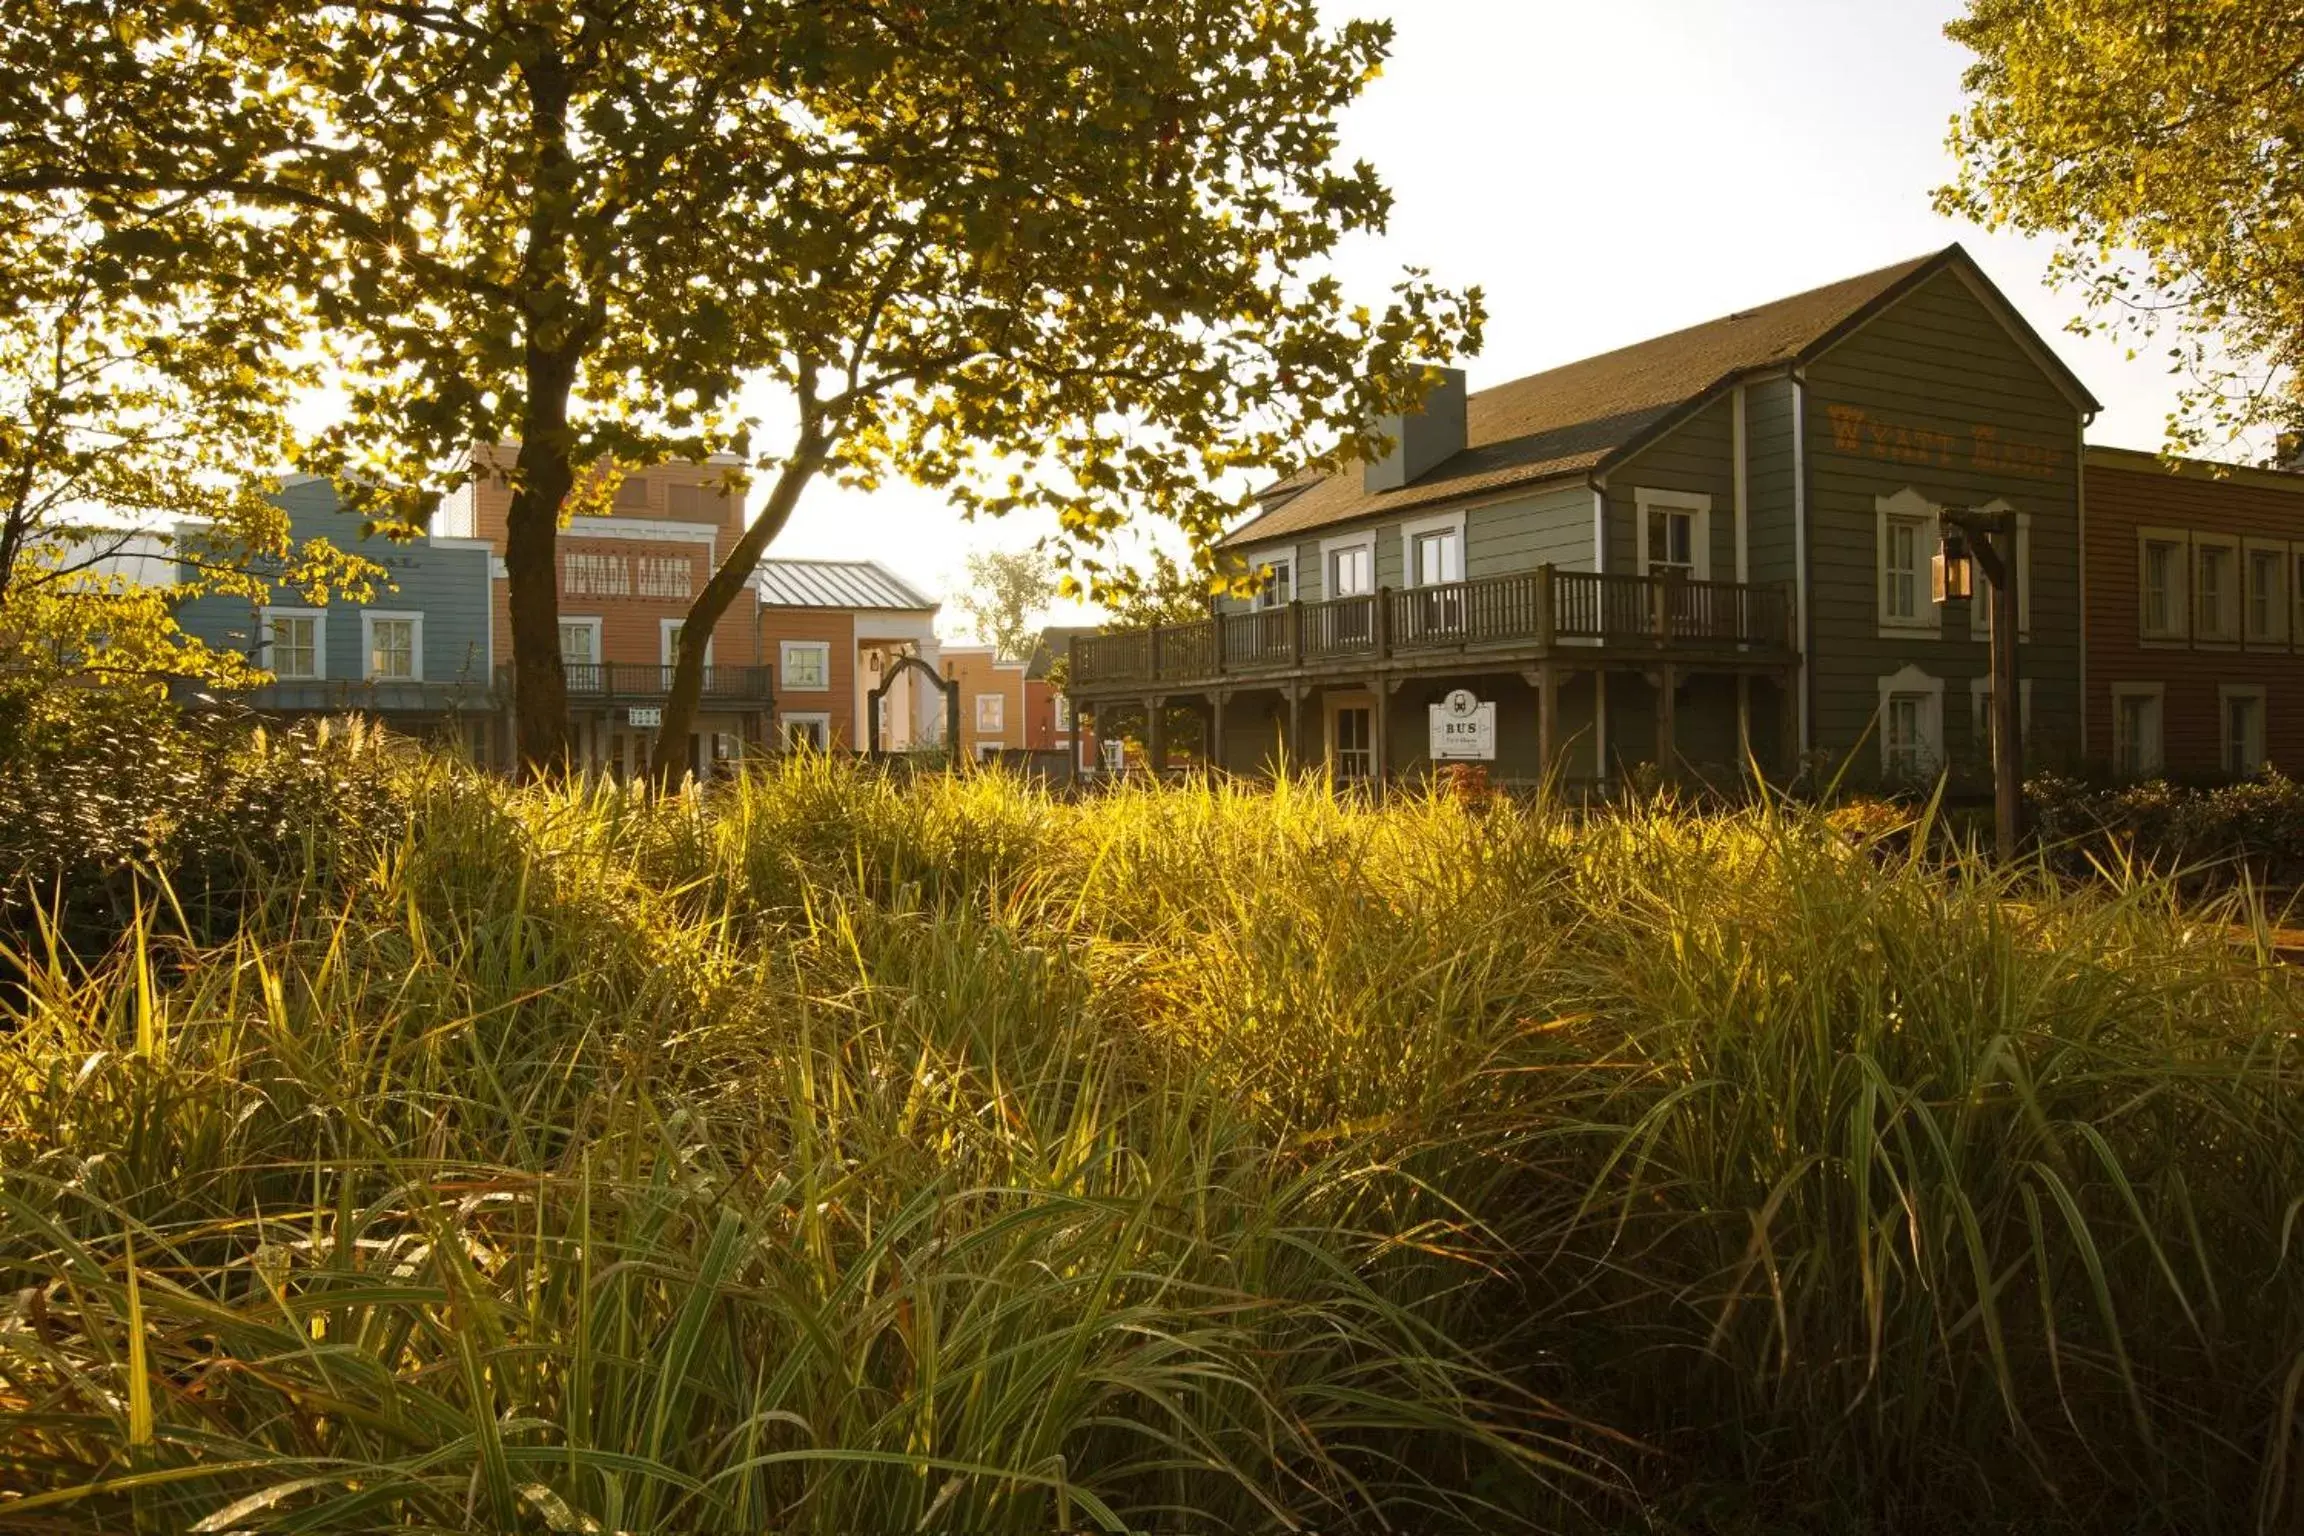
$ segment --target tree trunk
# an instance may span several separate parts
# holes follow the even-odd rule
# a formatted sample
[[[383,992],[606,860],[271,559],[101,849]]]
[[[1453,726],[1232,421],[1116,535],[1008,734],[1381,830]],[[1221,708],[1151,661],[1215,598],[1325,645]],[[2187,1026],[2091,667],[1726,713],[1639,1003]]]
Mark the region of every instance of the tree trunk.
[[[804,486],[824,464],[826,449],[813,425],[804,428],[799,448],[778,478],[764,509],[730,550],[691,605],[684,620],[672,679],[650,765],[650,776],[662,789],[676,788],[686,763],[686,746],[700,698],[706,652],[714,628],[741,590],[775,536],[785,526]]]
[[[523,777],[556,776],[567,768],[568,724],[565,680],[558,633],[556,540],[560,513],[574,480],[566,423],[575,367],[568,359],[530,344],[526,363],[528,398],[507,526],[505,558],[513,656],[516,762]]]

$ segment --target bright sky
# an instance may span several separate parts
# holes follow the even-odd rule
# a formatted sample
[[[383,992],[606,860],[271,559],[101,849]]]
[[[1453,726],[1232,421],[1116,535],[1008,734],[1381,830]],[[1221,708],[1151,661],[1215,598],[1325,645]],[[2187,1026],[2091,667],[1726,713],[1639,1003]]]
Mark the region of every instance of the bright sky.
[[[2047,249],[1935,216],[1928,195],[1951,171],[1942,145],[1967,55],[1940,33],[1960,0],[1322,0],[1338,16],[1394,13],[1394,58],[1346,121],[1345,153],[1371,160],[1397,197],[1389,234],[1348,250],[1342,271],[1355,291],[1379,299],[1402,265],[1425,265],[1444,283],[1483,286],[1490,312],[1485,348],[1465,365],[1474,390],[1961,241],[2106,405],[2092,441],[2156,449],[2175,386],[2157,364],[2063,331],[2078,302],[2042,287]],[[876,558],[946,600],[945,634],[964,629],[949,600],[965,586],[964,560],[972,549],[1027,546],[1050,529],[1043,523],[964,524],[933,494],[904,484],[867,495],[812,489],[772,554]]]

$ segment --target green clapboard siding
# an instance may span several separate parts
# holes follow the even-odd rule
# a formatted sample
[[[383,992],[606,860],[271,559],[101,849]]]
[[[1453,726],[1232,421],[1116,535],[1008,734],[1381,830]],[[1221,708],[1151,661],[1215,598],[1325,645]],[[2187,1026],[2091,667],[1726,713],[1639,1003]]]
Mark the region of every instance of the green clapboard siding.
[[[1978,776],[1989,765],[1970,723],[1970,681],[1988,672],[1986,637],[1960,604],[1946,607],[1940,636],[1880,631],[1877,502],[1908,486],[1938,505],[1977,506],[1997,499],[2030,516],[2031,634],[2019,657],[2024,676],[2032,681],[2032,760],[2046,764],[2078,756],[2080,648],[2077,407],[1956,272],[1946,272],[1923,285],[1810,366],[1804,427],[1809,479],[1813,744],[1828,751],[1849,752],[1870,727],[1878,708],[1879,680],[1910,663],[1944,682],[1944,745],[1955,775]],[[1978,427],[2045,457],[2034,474],[2009,470],[2002,449],[1980,459]],[[1878,774],[1879,747],[1867,741],[1853,763],[1857,779]]]
[[[1734,580],[1734,499],[1731,397],[1725,392],[1690,417],[1610,470],[1607,481],[1609,570],[1638,575],[1638,492],[1641,488],[1699,494],[1710,498],[1708,576],[1714,580]]]
[[[1795,389],[1788,377],[1753,382],[1746,387],[1746,420],[1750,579],[1758,584],[1796,581],[1795,484]]]

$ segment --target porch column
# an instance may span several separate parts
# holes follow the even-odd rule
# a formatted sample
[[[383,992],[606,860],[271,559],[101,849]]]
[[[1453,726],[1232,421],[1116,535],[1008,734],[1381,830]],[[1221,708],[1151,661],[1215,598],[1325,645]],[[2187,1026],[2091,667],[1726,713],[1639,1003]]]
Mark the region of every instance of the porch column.
[[[1659,773],[1666,784],[1678,783],[1679,763],[1676,745],[1676,703],[1677,669],[1667,664],[1657,669],[1658,689],[1656,708],[1658,744],[1657,755]]]
[[[1372,723],[1374,738],[1373,764],[1376,793],[1380,800],[1387,795],[1390,787],[1391,771],[1389,728],[1389,700],[1391,688],[1390,679],[1380,676],[1370,680],[1373,699]]]
[[[1307,689],[1302,683],[1294,683],[1288,687],[1288,718],[1286,742],[1286,760],[1290,772],[1302,772],[1309,763],[1305,750],[1304,719],[1304,705]]]
[[[1209,693],[1210,725],[1208,737],[1209,766],[1219,773],[1229,769],[1225,743],[1225,720],[1227,695],[1220,690]]]
[[[1784,780],[1788,785],[1797,778],[1801,768],[1801,745],[1799,737],[1799,701],[1796,669],[1787,669],[1778,673],[1775,679],[1779,694],[1779,716],[1780,758]]]
[[[1163,778],[1167,769],[1167,750],[1164,699],[1154,697],[1145,699],[1147,752],[1150,770],[1155,779]]]
[[[1538,667],[1539,776],[1549,787],[1554,775],[1557,746],[1558,686],[1558,669],[1547,661]]]
[[[1740,671],[1736,677],[1737,736],[1739,762],[1738,771],[1740,776],[1752,771],[1750,674]]]

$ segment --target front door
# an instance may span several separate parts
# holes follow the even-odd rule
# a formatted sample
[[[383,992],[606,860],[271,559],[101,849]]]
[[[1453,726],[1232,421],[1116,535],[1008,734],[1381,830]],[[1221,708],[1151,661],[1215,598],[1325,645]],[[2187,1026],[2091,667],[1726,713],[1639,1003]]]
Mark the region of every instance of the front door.
[[[1327,713],[1328,766],[1335,781],[1360,783],[1373,781],[1376,766],[1373,698],[1364,693],[1331,695]]]

